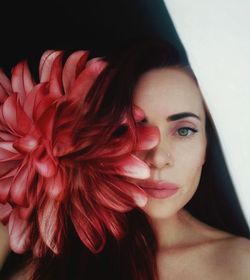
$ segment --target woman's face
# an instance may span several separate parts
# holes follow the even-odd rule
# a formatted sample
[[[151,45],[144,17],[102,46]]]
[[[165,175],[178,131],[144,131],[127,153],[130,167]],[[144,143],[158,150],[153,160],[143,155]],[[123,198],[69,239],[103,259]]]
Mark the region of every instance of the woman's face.
[[[149,71],[140,78],[136,86],[134,94],[134,103],[144,111],[145,115],[145,119],[141,125],[152,125],[157,126],[160,132],[160,140],[158,144],[154,149],[147,151],[140,151],[137,155],[149,165],[151,171],[149,180],[137,182],[148,194],[149,199],[143,210],[146,214],[152,218],[167,218],[172,216],[188,202],[196,191],[200,178],[201,172],[205,159],[206,144],[205,121],[205,114],[201,94],[194,80],[185,70],[174,68],[163,68]]]

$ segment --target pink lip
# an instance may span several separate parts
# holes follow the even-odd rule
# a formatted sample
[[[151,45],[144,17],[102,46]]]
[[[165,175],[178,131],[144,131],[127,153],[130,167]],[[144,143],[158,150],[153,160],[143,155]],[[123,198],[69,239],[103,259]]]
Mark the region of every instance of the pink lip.
[[[140,185],[145,191],[149,196],[156,198],[161,198],[161,199],[169,197],[175,194],[179,189],[179,187],[175,184],[164,181],[157,181],[151,180],[147,180],[140,184]]]

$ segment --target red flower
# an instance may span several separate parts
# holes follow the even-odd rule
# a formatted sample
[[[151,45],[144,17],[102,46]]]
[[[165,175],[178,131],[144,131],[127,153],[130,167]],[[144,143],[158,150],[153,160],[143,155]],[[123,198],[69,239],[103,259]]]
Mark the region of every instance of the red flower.
[[[8,225],[10,237],[10,245],[13,251],[21,253],[31,248],[36,255],[43,255],[49,249],[58,254],[63,247],[69,221],[71,221],[82,242],[93,252],[99,252],[105,244],[105,229],[118,238],[122,237],[124,226],[123,213],[130,210],[138,204],[145,204],[146,196],[142,189],[130,182],[129,178],[148,178],[149,170],[146,164],[133,155],[136,150],[152,148],[158,142],[158,131],[151,127],[138,127],[135,134],[135,128],[132,124],[133,117],[127,114],[121,122],[112,124],[111,116],[93,121],[95,115],[101,107],[101,101],[108,83],[100,89],[98,103],[90,94],[90,90],[94,83],[106,66],[105,61],[98,58],[88,60],[89,53],[85,51],[78,51],[71,54],[63,66],[62,61],[63,51],[46,51],[41,58],[39,68],[39,83],[34,82],[26,61],[22,62],[13,68],[11,80],[1,71],[0,78],[0,220]],[[114,134],[120,126],[125,124],[128,129],[124,135],[116,137]],[[143,113],[136,107],[134,113],[134,117],[137,121],[143,118]]]

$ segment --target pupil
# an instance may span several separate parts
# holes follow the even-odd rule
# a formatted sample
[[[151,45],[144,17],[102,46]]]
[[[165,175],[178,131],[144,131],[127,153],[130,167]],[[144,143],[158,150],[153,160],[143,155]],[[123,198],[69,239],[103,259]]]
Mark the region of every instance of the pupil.
[[[181,128],[179,132],[180,132],[180,135],[185,136],[186,136],[188,132],[186,128]]]

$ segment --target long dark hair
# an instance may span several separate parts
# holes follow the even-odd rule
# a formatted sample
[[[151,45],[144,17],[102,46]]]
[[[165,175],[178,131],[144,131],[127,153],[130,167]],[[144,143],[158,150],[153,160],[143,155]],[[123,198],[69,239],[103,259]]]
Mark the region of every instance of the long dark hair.
[[[68,237],[62,254],[58,256],[49,253],[44,257],[31,261],[34,268],[33,280],[65,279],[76,279],[93,280],[97,279],[152,280],[158,279],[156,262],[157,242],[153,231],[148,220],[140,209],[137,208],[125,214],[127,223],[127,230],[124,238],[116,241],[107,231],[107,241],[103,250],[97,254],[92,254],[80,241],[70,221],[68,221]],[[92,98],[98,99],[98,90],[108,77],[112,77],[102,102],[101,111],[97,113],[101,116],[111,111],[113,119],[119,119],[124,111],[132,111],[133,97],[133,90],[138,80],[142,74],[152,69],[175,66],[186,67],[182,62],[176,48],[166,41],[154,40],[144,40],[139,42],[135,42],[112,54],[107,56],[108,66],[90,91]],[[219,194],[214,189],[216,188],[214,166],[211,162],[215,159],[209,154],[218,140],[211,120],[207,111],[207,133],[208,139],[207,162],[204,168],[197,193],[186,207],[192,214],[210,225],[241,235],[247,235],[247,230],[241,210],[236,199],[228,199],[229,209],[233,202],[238,210],[234,210],[233,215],[241,218],[241,222],[236,222],[237,218],[231,219],[225,218],[225,214],[215,205],[216,200],[214,196]],[[228,178],[225,182],[230,187],[230,177],[227,173]],[[223,177],[227,171],[224,161],[224,170]],[[27,260],[32,257],[27,253]],[[229,189],[232,193],[233,187]]]

